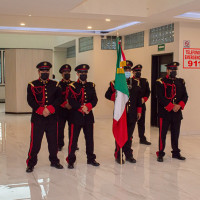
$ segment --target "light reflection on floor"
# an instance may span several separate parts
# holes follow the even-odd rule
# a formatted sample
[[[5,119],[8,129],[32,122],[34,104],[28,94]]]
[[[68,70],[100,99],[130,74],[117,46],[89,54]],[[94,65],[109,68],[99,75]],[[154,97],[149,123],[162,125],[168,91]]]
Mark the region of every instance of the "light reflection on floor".
[[[97,155],[97,159],[102,165],[98,168],[86,165],[85,144],[83,134],[80,135],[79,144],[80,149],[77,153],[77,162],[74,170],[68,170],[65,159],[67,155],[67,149],[66,144],[63,150],[58,155],[64,167],[63,171],[49,167],[47,144],[45,137],[39,154],[38,163],[33,173],[29,174],[25,172],[26,165],[25,161],[28,153],[30,134],[30,115],[11,115],[0,112],[0,200],[25,200],[29,199],[36,200],[46,199],[51,200],[120,200],[124,199],[127,200],[147,200],[174,200],[178,199],[182,200],[199,199],[200,171],[200,156],[199,151],[200,135],[182,135],[180,141],[180,147],[183,149],[182,154],[187,157],[187,160],[182,162],[171,158],[170,137],[167,138],[167,142],[166,155],[163,163],[157,163],[155,153],[157,149],[158,133],[157,128],[147,129],[147,133],[151,132],[151,146],[140,145],[136,130],[133,141],[134,156],[137,160],[136,164],[125,163],[125,165],[121,166],[114,162],[113,154],[114,152],[114,140],[111,131],[111,127],[112,119],[96,119],[95,130],[95,152]]]

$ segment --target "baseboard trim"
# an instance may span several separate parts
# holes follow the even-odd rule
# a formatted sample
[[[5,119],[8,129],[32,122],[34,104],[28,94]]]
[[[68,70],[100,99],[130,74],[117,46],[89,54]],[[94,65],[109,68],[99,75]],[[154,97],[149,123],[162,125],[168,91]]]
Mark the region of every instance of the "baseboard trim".
[[[7,114],[32,114],[32,112],[4,112]]]

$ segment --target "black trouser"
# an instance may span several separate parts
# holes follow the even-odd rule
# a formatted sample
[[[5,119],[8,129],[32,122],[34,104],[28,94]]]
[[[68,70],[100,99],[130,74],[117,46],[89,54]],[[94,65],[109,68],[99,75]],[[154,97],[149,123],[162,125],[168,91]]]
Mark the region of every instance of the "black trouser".
[[[45,131],[48,144],[49,155],[49,159],[52,164],[60,162],[59,161],[59,159],[57,157],[57,122],[56,117],[52,119],[53,118],[46,117],[48,118],[41,118],[37,120],[32,121],[31,124],[31,136],[30,147],[27,160],[27,162],[26,160],[27,166],[35,166],[37,163],[37,156],[40,150],[41,146],[42,139]]]
[[[67,119],[67,117],[63,116],[58,116],[58,147],[62,148],[63,147],[65,143],[64,142],[64,131]],[[68,122],[68,130],[69,128],[69,120]],[[68,131],[69,133],[69,130]]]
[[[76,157],[75,153],[77,146],[78,138],[82,127],[83,129],[83,130],[86,142],[86,147],[87,161],[94,161],[92,160],[96,159],[96,155],[92,152],[94,152],[94,147],[93,130],[93,123],[86,123],[83,125],[75,124],[71,123],[69,127],[70,134],[69,137],[68,157],[66,159],[68,163],[73,163],[76,161]]]
[[[145,104],[142,104],[142,112],[140,120],[137,121],[138,127],[138,132],[140,140],[141,141],[146,141],[146,137],[144,136],[145,132],[145,120],[146,108]]]
[[[167,132],[169,128],[170,125],[171,127],[171,140],[172,154],[175,155],[179,155],[180,153],[180,149],[178,147],[178,142],[180,131],[181,120],[177,119],[171,119],[159,118],[159,151],[157,152],[157,156],[164,156],[165,154],[164,150],[165,148],[165,144]]]
[[[133,120],[132,119],[130,123],[128,119],[127,121],[127,125],[128,135],[128,139],[124,146],[123,146],[122,150],[124,153],[126,157],[127,158],[131,158],[133,155],[133,151],[131,147],[132,147],[132,142],[133,134],[136,122],[136,119],[135,121]],[[120,158],[120,149],[116,142],[115,141],[116,146],[115,151],[115,158]]]

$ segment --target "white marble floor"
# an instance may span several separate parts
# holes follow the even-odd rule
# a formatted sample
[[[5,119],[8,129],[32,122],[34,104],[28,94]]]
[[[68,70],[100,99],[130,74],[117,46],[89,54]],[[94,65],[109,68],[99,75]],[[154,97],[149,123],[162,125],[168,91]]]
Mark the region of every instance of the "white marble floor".
[[[151,146],[140,145],[138,140],[137,131],[134,134],[133,146],[134,152],[134,156],[137,160],[136,164],[125,163],[123,166],[115,163],[113,155],[114,151],[114,141],[111,130],[112,119],[96,119],[95,130],[95,152],[97,156],[97,160],[102,164],[97,168],[86,165],[85,144],[83,134],[80,135],[79,144],[80,149],[77,153],[77,161],[74,170],[69,170],[66,163],[67,149],[66,144],[63,151],[58,154],[61,162],[64,166],[64,170],[58,170],[49,166],[47,144],[45,136],[43,140],[42,148],[39,154],[39,161],[33,173],[27,174],[25,171],[26,165],[25,161],[29,147],[30,127],[30,115],[18,115],[4,114],[2,104],[0,104],[0,200],[39,200],[43,199],[48,200],[144,200],[196,200],[200,199],[200,150],[199,146],[200,142],[200,135],[182,135],[180,139],[180,146],[182,150],[182,154],[187,157],[187,161],[180,161],[171,158],[170,137],[167,138],[167,142],[166,155],[163,163],[157,163],[155,153],[157,149],[158,133],[157,128],[152,128],[146,132],[151,133]]]

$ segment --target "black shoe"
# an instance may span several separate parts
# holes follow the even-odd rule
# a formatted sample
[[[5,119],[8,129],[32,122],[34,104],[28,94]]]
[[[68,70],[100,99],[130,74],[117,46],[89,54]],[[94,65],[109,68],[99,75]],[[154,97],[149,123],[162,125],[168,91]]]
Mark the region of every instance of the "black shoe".
[[[79,150],[79,147],[76,147],[76,150]]]
[[[58,151],[62,151],[62,148],[64,147],[58,147]]]
[[[73,169],[74,168],[74,164],[72,163],[68,163],[68,167],[69,169]]]
[[[132,157],[128,158],[126,158],[126,162],[127,161],[131,163],[136,163],[136,160]]]
[[[173,158],[180,160],[185,160],[187,158],[184,157],[179,154],[180,155],[172,155],[172,159]]]
[[[87,165],[88,164],[95,166],[99,166],[101,164],[99,163],[94,160],[90,161],[87,161]]]
[[[116,158],[115,161],[119,164],[121,164],[120,158]],[[125,162],[122,158],[122,164],[126,163]]]
[[[26,171],[28,173],[29,173],[33,172],[34,168],[35,167],[27,166]]]
[[[51,167],[55,167],[57,169],[63,169],[63,166],[59,163],[51,163]]]
[[[163,157],[162,156],[158,156],[157,159],[158,162],[163,162]]]
[[[142,141],[140,141],[140,144],[151,145],[151,142],[149,142],[146,140]]]

